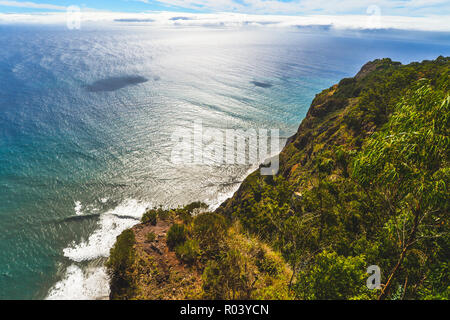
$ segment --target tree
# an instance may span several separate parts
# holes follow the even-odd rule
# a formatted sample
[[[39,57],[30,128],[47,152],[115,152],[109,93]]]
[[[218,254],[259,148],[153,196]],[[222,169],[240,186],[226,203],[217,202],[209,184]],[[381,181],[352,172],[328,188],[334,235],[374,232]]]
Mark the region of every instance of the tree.
[[[424,85],[405,97],[403,101],[397,105],[394,113],[384,129],[369,139],[363,151],[356,158],[353,169],[353,176],[361,185],[373,191],[384,204],[389,220],[384,226],[396,234],[399,246],[399,256],[378,299],[384,299],[389,293],[396,276],[409,251],[421,241],[426,238],[439,238],[448,232],[447,220],[445,216],[449,208],[448,197],[448,186],[450,179],[449,156],[450,152],[449,123],[449,106],[450,96],[438,90],[434,90],[428,85]]]
[[[117,237],[117,241],[111,250],[109,259],[106,265],[108,269],[108,273],[111,279],[111,299],[119,300],[129,296],[133,289],[133,282],[132,278],[133,266],[135,259],[135,253],[134,246],[136,242],[133,230],[129,229],[123,232],[122,234]]]
[[[370,298],[372,294],[365,286],[367,276],[365,269],[367,264],[364,256],[350,257],[341,256],[334,252],[323,251],[316,257],[308,270],[302,271],[297,278],[298,282],[296,283],[295,290],[299,298],[311,300],[312,299],[328,300],[329,299],[366,299]]]

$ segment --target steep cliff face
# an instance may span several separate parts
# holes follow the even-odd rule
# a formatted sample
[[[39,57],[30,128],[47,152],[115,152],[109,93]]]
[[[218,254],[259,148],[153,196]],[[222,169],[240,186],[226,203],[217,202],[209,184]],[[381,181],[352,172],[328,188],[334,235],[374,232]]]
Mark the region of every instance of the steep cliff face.
[[[316,95],[305,118],[300,125],[298,130],[280,154],[280,168],[279,175],[287,179],[299,194],[303,189],[311,187],[311,181],[317,173],[319,168],[318,163],[325,160],[326,156],[336,152],[336,148],[351,151],[360,150],[365,139],[386,123],[395,106],[419,79],[429,79],[435,84],[448,84],[448,71],[449,59],[441,57],[434,61],[427,61],[405,65],[387,58],[369,62],[362,67],[355,77],[343,79],[337,84]],[[271,184],[272,177],[263,179],[259,174],[259,169],[248,177],[233,197],[223,203],[217,212],[230,216],[236,208],[242,207],[246,199],[255,197],[255,182],[262,179]]]
[[[258,170],[247,177],[237,192],[213,213],[198,214],[197,210],[206,210],[199,202],[177,210],[151,210],[144,216],[143,223],[121,235],[112,251],[108,265],[111,278],[112,299],[349,299],[400,298],[449,299],[450,283],[448,275],[449,229],[449,194],[450,176],[449,157],[450,151],[449,124],[450,58],[439,57],[435,60],[405,65],[385,59],[368,62],[355,77],[345,79],[316,96],[298,130],[280,154],[280,170],[277,176],[261,176]],[[383,290],[369,290],[366,286],[366,267],[374,264],[382,268]]]
[[[280,154],[280,170],[278,176],[261,176],[258,170],[247,178],[233,197],[223,203],[217,212],[241,223],[246,231],[259,237],[281,252],[293,270],[295,298],[304,299],[449,298],[450,290],[446,259],[449,250],[448,187],[450,180],[449,157],[449,120],[450,58],[440,57],[436,60],[402,65],[389,59],[376,60],[365,65],[355,77],[346,79],[317,95],[297,132]],[[380,292],[366,290],[362,284],[366,276],[364,268],[372,264],[378,265],[383,273],[384,286]]]

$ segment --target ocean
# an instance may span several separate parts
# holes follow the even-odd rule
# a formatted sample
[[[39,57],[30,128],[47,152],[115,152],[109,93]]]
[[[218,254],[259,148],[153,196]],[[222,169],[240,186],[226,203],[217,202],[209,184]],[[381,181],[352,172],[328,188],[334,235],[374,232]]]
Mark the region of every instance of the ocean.
[[[176,207],[199,199],[214,208],[231,195],[254,166],[212,163],[208,164],[174,164],[170,157],[175,143],[170,137],[180,128],[192,128],[195,121],[201,120],[203,127],[218,129],[279,129],[281,141],[295,133],[315,94],[346,77],[352,76],[369,60],[386,57],[406,63],[450,55],[450,34],[386,31],[375,32],[302,29],[238,28],[152,28],[131,24],[112,24],[73,30],[55,26],[0,25],[0,299],[105,299],[109,293],[107,274],[103,266],[116,237],[124,230],[139,222],[140,217],[148,207]]]

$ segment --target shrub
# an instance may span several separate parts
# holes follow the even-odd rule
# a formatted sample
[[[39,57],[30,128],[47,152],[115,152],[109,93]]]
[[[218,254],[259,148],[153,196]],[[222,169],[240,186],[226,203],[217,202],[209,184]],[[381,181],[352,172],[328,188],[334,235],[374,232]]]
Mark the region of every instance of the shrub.
[[[202,280],[203,299],[212,300],[222,300],[226,299],[225,280],[221,272],[220,266],[219,266],[218,262],[213,260],[209,260],[204,270],[202,277],[203,282]]]
[[[191,213],[188,212],[184,210],[181,210],[178,214],[179,218],[182,220],[183,224],[188,225],[193,221],[193,217],[192,217]]]
[[[163,210],[161,208],[158,212],[158,218],[165,221],[170,220],[173,216],[174,214],[172,210]]]
[[[110,253],[110,257],[106,265],[111,279],[111,299],[121,299],[127,296],[130,291],[133,290],[132,279],[130,274],[135,258],[135,249],[134,251],[135,237],[134,233],[130,228],[118,236],[115,244]]]
[[[167,244],[168,246],[171,250],[177,246],[184,243],[187,239],[187,232],[185,226],[180,224],[176,224],[172,225],[167,234]]]
[[[148,223],[154,226],[157,224],[158,212],[159,211],[152,209],[154,210],[149,210],[143,215],[142,219],[142,223],[148,224],[146,223]]]
[[[188,264],[192,264],[195,263],[200,254],[200,250],[198,244],[195,240],[188,240],[183,243],[179,245],[175,248],[175,252],[178,258],[184,262]]]
[[[329,174],[332,172],[334,165],[333,159],[327,158],[319,158],[318,161],[318,168],[319,172]]]
[[[114,246],[110,252],[110,257],[107,266],[115,272],[123,273],[128,269],[134,260],[134,252],[133,247],[135,243],[135,237],[134,232],[130,229],[123,231],[123,233],[117,237],[117,240]]]
[[[200,202],[194,202],[192,203],[187,205],[183,208],[188,212],[191,213],[196,209],[207,209],[208,207],[208,205],[204,203]]]
[[[204,203],[200,202],[194,202],[192,203],[187,205],[182,208],[179,208],[174,211],[175,215],[180,218],[185,225],[189,225],[193,220],[193,216],[198,214],[207,209],[208,207],[209,206]]]
[[[198,216],[194,219],[193,228],[193,235],[198,241],[201,248],[207,255],[212,256],[216,255],[220,251],[220,247],[226,235],[227,227],[226,221],[224,217],[218,214],[214,213],[205,213]]]
[[[152,231],[153,232],[149,232],[146,237],[146,241],[148,242],[152,242],[155,241],[156,238],[156,234]]]
[[[367,276],[366,271],[367,264],[364,256],[348,257],[341,256],[334,252],[327,252],[325,251],[318,255],[310,270],[303,271],[297,276],[298,281],[295,290],[299,298],[307,300],[311,299],[313,300],[317,299],[324,300],[333,299],[337,300],[344,299],[370,299],[373,293],[368,290],[366,286],[366,280]]]
[[[276,276],[281,273],[280,266],[281,268],[281,261],[276,258],[272,253],[272,255],[265,252],[264,250],[260,249],[257,254],[255,262],[255,264],[260,272],[266,273],[270,275],[271,276]]]
[[[251,299],[252,284],[248,282],[247,269],[248,263],[239,250],[232,249],[223,253],[223,254],[219,261],[209,260],[202,276],[203,282],[204,299],[220,300]]]

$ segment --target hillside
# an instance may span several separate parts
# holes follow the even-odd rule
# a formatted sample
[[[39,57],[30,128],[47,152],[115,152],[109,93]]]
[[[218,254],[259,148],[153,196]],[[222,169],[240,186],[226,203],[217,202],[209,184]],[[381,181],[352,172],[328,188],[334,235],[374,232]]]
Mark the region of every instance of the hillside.
[[[144,215],[142,223],[123,233],[119,236],[107,265],[111,276],[111,299],[191,300],[196,299],[286,299],[290,298],[287,285],[292,272],[281,256],[270,248],[253,237],[243,235],[238,223],[233,224],[217,214],[204,211],[206,204],[194,203],[182,208],[173,210],[151,209]]]
[[[111,252],[109,269],[112,280],[112,298],[170,299],[174,298],[233,299],[448,299],[450,292],[448,273],[449,241],[448,232],[449,192],[449,76],[450,58],[440,57],[436,60],[405,65],[385,59],[368,62],[355,77],[346,79],[316,96],[305,119],[280,155],[280,172],[276,177],[261,176],[257,170],[245,180],[239,190],[214,213],[193,214],[202,204],[175,210],[150,210],[142,224],[123,234]],[[144,242],[143,230],[150,232],[148,216],[161,232],[155,231],[161,255],[167,263],[147,266],[154,254]],[[379,265],[382,275],[382,289],[370,291],[366,286],[366,268],[371,265]],[[164,280],[158,282],[156,274],[168,268],[177,270],[181,280],[166,272]],[[156,285],[165,292],[156,295],[147,287]]]

